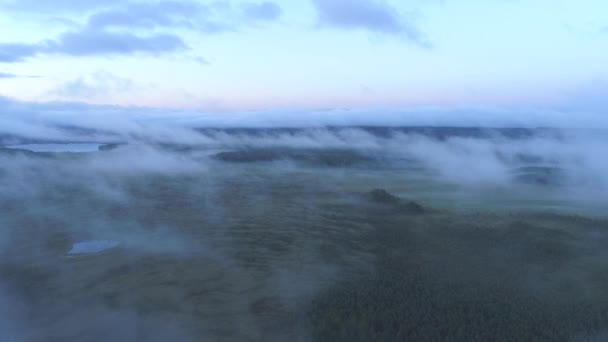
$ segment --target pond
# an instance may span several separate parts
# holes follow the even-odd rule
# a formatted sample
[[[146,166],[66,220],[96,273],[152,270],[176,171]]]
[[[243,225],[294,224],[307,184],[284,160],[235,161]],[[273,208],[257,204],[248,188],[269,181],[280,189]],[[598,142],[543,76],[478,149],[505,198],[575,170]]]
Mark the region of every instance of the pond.
[[[91,240],[85,241],[75,243],[72,247],[68,254],[72,255],[93,254],[102,252],[116,247],[120,244],[118,242],[109,240]]]

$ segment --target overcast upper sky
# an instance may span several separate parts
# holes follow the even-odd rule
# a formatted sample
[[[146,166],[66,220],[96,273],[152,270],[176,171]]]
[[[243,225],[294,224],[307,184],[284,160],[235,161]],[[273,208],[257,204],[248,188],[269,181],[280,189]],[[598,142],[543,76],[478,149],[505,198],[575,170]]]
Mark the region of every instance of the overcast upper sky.
[[[149,1],[122,0],[0,0],[0,96],[26,102],[62,101],[208,110],[263,110],[337,108],[397,108],[423,106],[471,106],[545,108],[602,113],[608,108],[608,1],[602,0],[180,0]]]

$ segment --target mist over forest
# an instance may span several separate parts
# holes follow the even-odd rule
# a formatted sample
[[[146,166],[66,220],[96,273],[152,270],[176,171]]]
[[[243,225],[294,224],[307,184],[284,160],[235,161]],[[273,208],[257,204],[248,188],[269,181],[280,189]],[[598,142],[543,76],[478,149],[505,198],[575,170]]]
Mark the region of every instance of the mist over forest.
[[[608,195],[608,161],[604,158],[608,137],[600,130],[545,128],[396,126],[242,127],[215,127],[122,121],[97,127],[96,122],[67,125],[42,120],[19,123],[22,129],[0,136],[0,211],[0,339],[8,341],[379,341],[527,341],[602,341],[608,332],[608,260],[604,246],[608,240],[608,223],[605,212]]]

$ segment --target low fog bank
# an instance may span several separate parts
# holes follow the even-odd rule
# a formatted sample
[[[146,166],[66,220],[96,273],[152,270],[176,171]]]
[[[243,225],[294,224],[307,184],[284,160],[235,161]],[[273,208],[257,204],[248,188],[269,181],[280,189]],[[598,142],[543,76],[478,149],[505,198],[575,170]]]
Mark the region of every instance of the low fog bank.
[[[428,108],[361,110],[324,110],[271,112],[214,113],[113,106],[97,106],[74,103],[26,103],[3,98],[0,121],[0,146],[61,143],[103,144],[102,149],[131,146],[163,150],[165,158],[189,158],[188,154],[195,154],[199,157],[227,153],[215,159],[227,161],[287,161],[325,166],[363,166],[374,163],[384,167],[410,167],[423,168],[441,181],[465,187],[493,186],[508,187],[515,183],[568,187],[570,192],[580,192],[581,198],[597,198],[608,185],[607,163],[602,155],[608,144],[608,129],[600,117],[591,118],[582,113],[547,112],[483,108]],[[319,155],[319,150],[326,150],[324,155]],[[122,167],[117,161],[112,167]]]
[[[535,130],[539,127],[566,129],[608,130],[608,122],[604,115],[582,112],[551,110],[536,108],[500,108],[467,106],[457,107],[416,107],[397,109],[392,108],[283,110],[214,112],[138,107],[129,107],[67,102],[24,102],[0,96],[0,143],[9,144],[36,142],[95,142],[145,140],[172,142],[203,142],[195,132],[212,128],[235,131],[253,129],[271,129],[269,130],[338,127],[366,127],[378,132],[395,127],[419,127],[406,130],[411,134],[425,127],[455,127],[446,133],[465,133],[469,136],[473,133],[479,134],[485,126],[498,128],[511,135],[527,134],[524,130]]]
[[[403,170],[404,175],[416,170],[420,176],[474,193],[479,190],[498,189],[504,193],[511,187],[518,191],[524,185],[554,189],[557,195],[567,195],[582,202],[596,203],[608,200],[608,163],[602,154],[608,146],[608,136],[601,131],[566,129],[553,129],[454,127],[348,127],[273,129],[188,129],[188,134],[182,135],[183,128],[162,127],[144,137],[131,135],[120,141],[107,141],[99,147],[100,153],[93,156],[71,156],[67,153],[34,153],[18,145],[5,145],[0,152],[5,157],[12,156],[13,161],[6,164],[4,172],[19,174],[19,162],[27,163],[25,156],[44,158],[81,158],[88,170],[83,170],[83,174],[118,171],[136,173],[143,169],[171,172],[194,168],[204,168],[222,161],[227,169],[245,163],[275,163],[274,168],[311,167],[349,169]]]
[[[72,115],[58,113],[62,126],[41,116],[26,123],[14,119],[11,126],[2,126],[2,145],[75,142],[104,144],[96,152],[35,152],[23,147],[0,149],[0,339],[14,341],[83,340],[336,341],[371,340],[397,336],[402,339],[431,340],[444,333],[472,341],[487,341],[493,332],[514,340],[559,340],[600,336],[608,327],[605,286],[608,227],[603,209],[608,199],[608,137],[600,131],[565,129],[430,127],[201,128],[190,121],[73,119]],[[70,253],[76,247],[98,241],[111,247],[93,253]],[[470,211],[455,210],[464,202],[473,203]],[[594,217],[587,217],[586,207],[600,208]]]
[[[602,194],[608,187],[608,164],[603,157],[603,152],[608,146],[608,135],[587,131],[546,129],[532,130],[526,129],[428,128],[340,128],[295,130],[202,132],[217,148],[232,154],[219,154],[220,159],[226,161],[273,161],[286,160],[298,162],[313,160],[319,166],[363,167],[416,169],[438,181],[473,190],[485,187],[507,187],[519,184],[551,187],[574,193],[579,193],[582,200],[605,200]],[[309,157],[306,153],[314,154],[316,150],[317,158]]]

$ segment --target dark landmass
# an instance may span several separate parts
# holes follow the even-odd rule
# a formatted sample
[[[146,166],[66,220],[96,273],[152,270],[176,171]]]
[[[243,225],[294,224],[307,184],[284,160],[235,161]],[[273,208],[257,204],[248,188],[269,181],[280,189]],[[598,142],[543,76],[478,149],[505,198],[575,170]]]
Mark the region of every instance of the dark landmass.
[[[402,127],[398,126],[385,127],[381,126],[325,126],[321,127],[295,128],[196,128],[197,131],[204,134],[215,134],[219,133],[234,134],[249,136],[286,134],[294,134],[306,132],[312,132],[320,130],[332,132],[338,132],[350,129],[355,129],[363,131],[374,136],[388,138],[398,134],[415,134],[441,140],[454,137],[483,138],[499,137],[498,136],[515,139],[522,139],[531,138],[537,136],[545,136],[560,137],[563,130],[555,128],[544,127],[532,128],[502,127],[454,127],[432,126],[406,126]]]
[[[26,156],[35,158],[37,157],[41,157],[48,156],[48,154],[44,153],[39,153],[28,150],[22,149],[8,148],[0,147],[0,155],[15,156]]]
[[[127,144],[122,143],[109,143],[107,144],[103,144],[99,146],[99,151],[111,151],[116,149]]]
[[[400,211],[405,213],[416,214],[422,214],[426,211],[424,207],[418,203],[414,201],[405,201],[383,189],[374,189],[365,195],[364,197],[373,203],[384,205],[394,208]]]
[[[573,182],[566,171],[563,168],[551,166],[525,166],[513,170],[513,174],[516,181],[529,184],[551,186],[558,186],[571,185]]]
[[[379,157],[375,158],[361,151],[344,149],[306,149],[284,148],[250,148],[244,150],[221,152],[215,155],[216,159],[227,162],[241,163],[262,162],[267,162],[283,160],[288,160],[321,166],[330,167],[347,166],[368,165],[379,162]]]

